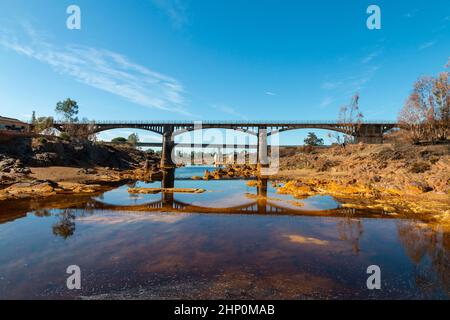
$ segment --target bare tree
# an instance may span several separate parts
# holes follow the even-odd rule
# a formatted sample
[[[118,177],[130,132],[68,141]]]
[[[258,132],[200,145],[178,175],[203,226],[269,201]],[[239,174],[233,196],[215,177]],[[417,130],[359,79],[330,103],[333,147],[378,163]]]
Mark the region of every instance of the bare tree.
[[[333,143],[341,144],[341,137],[339,133],[335,132],[331,133],[328,133],[327,136],[331,141],[333,145]]]
[[[424,130],[424,126],[425,118],[422,111],[420,107],[418,95],[417,93],[412,93],[406,102],[404,106],[400,112],[398,117],[398,121],[401,128],[408,132],[410,140],[415,143],[419,142],[425,135]]]
[[[430,141],[443,140],[447,139],[450,131],[450,89],[448,73],[443,71],[437,78],[429,77],[422,77],[417,80],[412,91],[399,115],[398,120],[401,128],[407,131],[411,140],[415,143],[422,141]]]
[[[95,123],[94,121],[90,121],[86,119],[83,119],[82,122],[76,123],[68,123],[64,124],[64,132],[66,132],[69,136],[69,137],[80,140],[90,140],[95,141],[96,137],[95,132]]]
[[[352,98],[350,104],[341,106],[338,117],[338,122],[345,126],[351,127],[355,127],[356,131],[360,130],[364,117],[359,107],[359,101],[360,97],[358,92]],[[347,135],[344,135],[344,142],[352,142],[354,138]]]
[[[450,132],[450,89],[449,76],[448,72],[442,72],[435,81],[434,79],[432,91],[434,97],[436,117],[436,134],[438,139],[443,140],[447,139]]]

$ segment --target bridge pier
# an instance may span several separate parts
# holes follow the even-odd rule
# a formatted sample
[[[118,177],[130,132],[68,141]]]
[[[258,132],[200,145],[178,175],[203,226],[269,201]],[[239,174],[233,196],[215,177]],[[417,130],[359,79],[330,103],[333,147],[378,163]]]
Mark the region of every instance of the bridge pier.
[[[357,136],[355,141],[356,143],[373,144],[382,144],[384,140],[383,139],[383,135],[378,135],[380,136]]]
[[[217,150],[214,156],[214,165],[217,166],[221,165],[223,161],[222,148],[217,148]]]
[[[162,170],[167,169],[175,168],[176,166],[174,162],[173,163],[172,154],[175,146],[174,139],[174,130],[173,126],[169,125],[164,125],[163,130],[163,135],[161,160],[160,167]]]
[[[356,143],[375,144],[381,144],[383,143],[383,139],[384,129],[383,125],[369,124],[365,124],[367,125],[362,125],[356,133],[355,141]]]
[[[268,131],[267,127],[259,127],[258,130],[258,143],[257,160],[257,164],[258,172],[259,172],[264,168],[268,168],[269,166],[268,152],[267,131]]]

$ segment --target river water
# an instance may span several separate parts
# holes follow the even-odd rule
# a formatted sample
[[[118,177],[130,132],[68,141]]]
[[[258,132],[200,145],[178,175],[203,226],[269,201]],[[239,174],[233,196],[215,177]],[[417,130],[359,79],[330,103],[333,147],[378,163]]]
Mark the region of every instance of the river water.
[[[250,188],[244,180],[196,181],[188,178],[203,174],[204,167],[179,168],[167,181],[126,185],[96,196],[63,196],[56,200],[26,201],[5,205],[0,209],[0,298],[73,299],[77,298],[96,299],[106,298],[133,299],[311,299],[448,299],[450,295],[450,234],[436,226],[421,221],[374,211],[342,209],[338,200],[328,196],[317,196],[299,200],[287,195],[277,195],[271,182]],[[129,186],[158,187],[175,185],[175,187],[204,188],[207,192],[199,194],[166,194],[132,195],[128,193]],[[80,266],[81,273],[81,290],[68,290],[66,268],[72,265]],[[367,289],[367,268],[372,265],[379,266],[381,273],[381,290]]]

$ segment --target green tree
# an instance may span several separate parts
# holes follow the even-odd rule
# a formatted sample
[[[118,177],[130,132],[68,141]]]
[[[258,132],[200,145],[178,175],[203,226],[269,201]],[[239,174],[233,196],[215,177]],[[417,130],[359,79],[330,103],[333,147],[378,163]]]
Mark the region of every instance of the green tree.
[[[68,209],[66,209],[62,214],[59,221],[52,225],[52,231],[55,236],[59,236],[63,238],[65,240],[72,236],[76,230],[76,226],[75,222],[76,216]]]
[[[60,115],[61,115],[64,121],[69,122],[77,122],[78,120],[77,116],[79,111],[78,110],[79,108],[77,102],[69,98],[64,101],[61,101],[56,104],[55,112]]]
[[[128,142],[126,138],[122,137],[117,137],[113,139],[112,138],[111,143],[116,144],[126,144]]]
[[[304,139],[304,141],[305,145],[314,146],[319,146],[324,144],[324,143],[323,139],[317,137],[315,133],[311,132],[309,132],[307,138]]]
[[[135,133],[133,133],[129,135],[128,139],[127,139],[129,144],[133,146],[136,146],[139,141],[139,138],[137,134]]]
[[[35,125],[37,120],[36,115],[36,111],[32,111],[31,124],[34,125]]]

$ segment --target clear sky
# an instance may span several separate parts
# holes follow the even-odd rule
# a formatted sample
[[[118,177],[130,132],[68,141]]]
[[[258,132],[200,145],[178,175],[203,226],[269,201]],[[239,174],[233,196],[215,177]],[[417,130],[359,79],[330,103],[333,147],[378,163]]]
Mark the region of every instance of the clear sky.
[[[367,120],[394,120],[419,75],[433,75],[443,71],[450,54],[450,4],[448,0],[410,1],[354,0],[329,1],[271,0],[137,0],[129,1],[107,0],[0,0],[0,115],[29,120],[33,109],[40,115],[53,115],[55,103],[68,97],[79,101],[80,117],[98,120],[188,119],[193,120],[253,120],[278,119],[315,120],[336,119],[340,105],[348,103],[355,91],[361,93],[360,106]],[[366,27],[367,7],[376,3],[381,9],[382,30],[370,30]],[[81,30],[68,30],[66,8],[73,3],[81,8]]]

